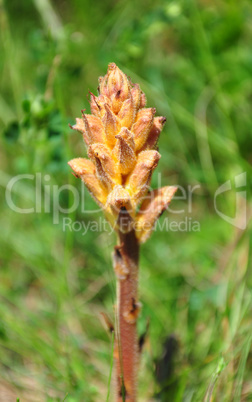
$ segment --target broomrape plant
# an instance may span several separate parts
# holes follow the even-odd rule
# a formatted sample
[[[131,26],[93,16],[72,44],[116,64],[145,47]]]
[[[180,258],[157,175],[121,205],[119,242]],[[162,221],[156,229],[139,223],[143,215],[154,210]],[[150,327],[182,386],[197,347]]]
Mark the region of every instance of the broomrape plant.
[[[157,219],[168,206],[177,187],[169,186],[150,191],[149,187],[153,170],[155,169],[161,156],[157,150],[157,143],[166,119],[162,117],[155,117],[156,108],[146,108],[146,98],[138,84],[134,84],[115,64],[111,63],[105,76],[99,78],[99,92],[98,97],[91,93],[90,104],[92,114],[83,114],[81,119],[77,118],[76,123],[72,128],[82,133],[85,142],[88,148],[88,159],[79,158],[71,160],[69,163],[76,177],[81,178],[98,205],[102,207],[106,218],[117,233],[118,241],[113,253],[113,265],[117,281],[116,327],[114,353],[117,383],[116,394],[117,401],[136,401],[137,395],[137,372],[139,364],[140,349],[137,334],[137,319],[140,313],[141,305],[138,299],[138,273],[139,245],[147,240],[151,233]]]

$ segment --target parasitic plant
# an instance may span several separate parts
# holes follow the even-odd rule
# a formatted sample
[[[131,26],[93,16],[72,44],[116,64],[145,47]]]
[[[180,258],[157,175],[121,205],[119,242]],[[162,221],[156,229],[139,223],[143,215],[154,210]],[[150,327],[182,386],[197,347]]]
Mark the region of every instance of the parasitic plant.
[[[131,80],[112,62],[108,67],[107,74],[99,79],[99,93],[97,97],[92,92],[90,97],[91,114],[83,114],[81,118],[76,118],[76,123],[72,128],[82,133],[85,142],[88,148],[88,159],[79,158],[71,160],[69,163],[76,177],[81,178],[98,205],[103,209],[105,216],[117,233],[118,241],[113,253],[113,264],[117,282],[117,304],[116,309],[117,323],[114,353],[115,359],[117,384],[116,393],[117,401],[126,401],[134,402],[137,398],[137,375],[140,351],[137,333],[137,320],[140,311],[141,305],[138,299],[138,271],[139,245],[147,240],[151,233],[157,219],[169,204],[177,188],[170,186],[151,191],[150,184],[152,173],[156,167],[160,158],[157,148],[158,139],[166,119],[162,117],[155,117],[156,108],[146,108],[146,98],[138,84],[132,84]]]

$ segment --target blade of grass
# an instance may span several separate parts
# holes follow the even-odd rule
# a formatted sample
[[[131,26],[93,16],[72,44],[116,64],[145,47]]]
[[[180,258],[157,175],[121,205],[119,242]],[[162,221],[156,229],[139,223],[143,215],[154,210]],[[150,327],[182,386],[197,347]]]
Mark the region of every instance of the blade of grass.
[[[110,391],[110,387],[112,375],[113,363],[113,358],[114,342],[114,332],[112,332],[111,350],[111,356],[110,369],[108,383],[108,390],[107,395],[106,402],[109,402]]]
[[[212,376],[210,383],[206,392],[206,394],[204,398],[204,402],[209,402],[212,400],[212,396],[214,389],[214,388],[221,373],[226,366],[226,364],[223,357],[221,357],[218,362],[217,368],[216,369]]]
[[[238,369],[236,385],[235,390],[234,398],[234,402],[238,402],[241,401],[242,388],[245,371],[246,364],[250,350],[252,341],[252,334],[247,335],[247,340],[246,340],[241,353],[241,356]]]

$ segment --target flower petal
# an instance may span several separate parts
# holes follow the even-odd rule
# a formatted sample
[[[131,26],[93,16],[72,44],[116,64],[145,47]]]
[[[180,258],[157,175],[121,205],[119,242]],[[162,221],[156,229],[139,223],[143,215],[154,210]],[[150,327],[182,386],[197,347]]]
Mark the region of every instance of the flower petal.
[[[166,121],[166,118],[164,117],[155,117],[153,123],[153,124],[147,137],[146,140],[141,149],[140,152],[146,150],[155,149],[157,146],[158,141],[159,137],[160,134]]]
[[[82,158],[77,158],[67,162],[72,169],[77,177],[81,178],[84,183],[95,200],[100,206],[104,207],[106,202],[108,193],[106,189],[99,180],[96,176],[96,172],[95,165],[90,160]]]
[[[98,143],[104,143],[105,141],[105,134],[104,127],[101,120],[97,116],[85,114],[83,116],[85,127],[85,131],[89,141],[89,144]]]
[[[152,172],[156,167],[161,156],[158,152],[154,150],[144,151],[139,154],[137,162],[135,167],[132,173],[127,179],[126,184],[126,188],[130,192],[134,206],[138,204],[144,196],[148,190],[148,187],[150,183]]]
[[[104,185],[111,191],[116,184],[121,184],[121,177],[118,171],[118,169],[109,149],[105,145],[101,144],[92,144],[88,150],[88,156],[94,161],[96,168],[96,172],[98,177]]]
[[[117,162],[120,173],[124,175],[128,174],[134,167],[136,163],[136,156],[134,151],[135,147],[134,138],[132,133],[125,127],[123,127],[118,135],[115,136],[116,140],[116,144],[113,150],[113,154]]]
[[[165,210],[168,206],[171,200],[177,189],[177,187],[171,186],[167,186],[165,187],[151,191],[148,195],[143,202],[139,211],[136,217],[136,233],[137,237],[141,243],[145,242],[148,239],[152,232],[156,221]]]
[[[115,135],[116,137],[116,135],[119,131],[121,127],[120,121],[108,106],[109,105],[105,105],[105,112],[104,116],[102,120],[105,128],[106,137],[106,141],[107,145],[111,148],[115,145],[116,141]]]
[[[133,124],[132,129],[132,133],[133,131],[136,147],[138,151],[144,144],[145,143],[153,123],[154,117],[156,110],[155,108],[146,108],[139,110],[136,116],[136,122]]]

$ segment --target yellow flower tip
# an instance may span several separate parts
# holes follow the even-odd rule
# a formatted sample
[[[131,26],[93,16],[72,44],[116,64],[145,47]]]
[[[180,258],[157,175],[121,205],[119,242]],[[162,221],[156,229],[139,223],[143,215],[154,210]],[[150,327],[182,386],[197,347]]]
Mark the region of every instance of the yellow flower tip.
[[[108,68],[108,72],[113,71],[113,70],[118,69],[118,68],[114,62],[110,62],[112,63],[109,63]]]
[[[110,97],[116,94],[117,94],[117,97],[122,95],[123,93],[123,97],[126,98],[128,94],[129,88],[129,84],[127,76],[117,67],[115,63],[110,63],[108,67],[107,73],[104,77],[100,77],[99,82],[99,87],[100,93]]]
[[[151,170],[155,169],[161,157],[161,155],[158,151],[154,150],[149,150],[147,151],[143,151],[140,153],[138,158],[139,166],[142,166],[143,168]]]
[[[90,173],[90,174],[94,174],[95,168],[94,164],[89,160],[88,159],[80,158],[75,158],[77,159],[73,159],[68,162],[69,165],[72,169],[76,176],[76,177],[80,177],[85,174]]]

